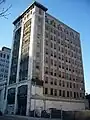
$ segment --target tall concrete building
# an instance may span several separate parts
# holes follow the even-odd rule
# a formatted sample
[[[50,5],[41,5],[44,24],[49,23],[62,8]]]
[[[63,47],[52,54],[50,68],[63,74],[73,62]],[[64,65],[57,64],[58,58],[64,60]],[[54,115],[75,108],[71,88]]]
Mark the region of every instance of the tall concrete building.
[[[10,114],[14,113],[23,114],[29,115],[29,111],[35,109],[39,109],[37,110],[43,109],[47,110],[50,108],[54,108],[66,110],[78,110],[85,109],[84,98],[85,94],[84,79],[83,68],[81,48],[80,39],[80,34],[54,17],[47,13],[48,9],[39,3],[38,2],[34,2],[13,22],[14,26],[13,39],[13,43],[11,61],[9,75],[7,93],[6,111]]]
[[[5,101],[6,91],[6,87],[8,79],[8,72],[9,68],[10,58],[11,49],[6,47],[2,47],[2,50],[0,50],[0,111],[4,112],[5,106],[4,107]]]

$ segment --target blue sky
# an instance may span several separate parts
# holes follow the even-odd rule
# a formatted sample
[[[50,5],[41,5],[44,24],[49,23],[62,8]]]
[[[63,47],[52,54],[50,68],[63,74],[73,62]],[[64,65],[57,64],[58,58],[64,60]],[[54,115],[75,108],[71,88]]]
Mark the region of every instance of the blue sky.
[[[84,67],[84,72],[85,80],[86,92],[90,93],[90,52],[90,32],[90,0],[36,0],[46,6],[48,8],[48,12],[52,15],[56,17],[63,22],[79,32],[81,36],[82,51]],[[12,23],[15,18],[22,12],[31,4],[33,0],[5,0],[7,1],[5,5],[6,7],[11,4],[12,4],[12,7],[9,12],[11,13],[8,17],[8,19],[0,18],[0,49],[2,46],[6,46],[11,47],[12,41],[13,27]]]

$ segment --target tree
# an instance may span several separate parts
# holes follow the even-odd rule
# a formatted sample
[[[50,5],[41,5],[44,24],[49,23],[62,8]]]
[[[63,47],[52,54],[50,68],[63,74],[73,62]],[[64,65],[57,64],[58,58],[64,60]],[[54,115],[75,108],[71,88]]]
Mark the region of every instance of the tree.
[[[11,5],[6,8],[3,7],[6,2],[6,0],[0,0],[0,17],[3,17],[7,19],[7,16],[11,13],[8,13],[8,12],[12,5]]]

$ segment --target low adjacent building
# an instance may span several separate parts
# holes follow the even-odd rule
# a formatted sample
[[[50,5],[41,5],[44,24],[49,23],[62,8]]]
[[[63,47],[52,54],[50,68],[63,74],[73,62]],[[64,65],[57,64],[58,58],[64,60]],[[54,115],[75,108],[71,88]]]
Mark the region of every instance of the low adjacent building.
[[[6,47],[2,47],[2,50],[0,50],[0,111],[4,112],[4,109],[5,105],[4,107],[5,103],[6,91],[8,76],[8,72],[9,68],[10,58],[11,49]]]

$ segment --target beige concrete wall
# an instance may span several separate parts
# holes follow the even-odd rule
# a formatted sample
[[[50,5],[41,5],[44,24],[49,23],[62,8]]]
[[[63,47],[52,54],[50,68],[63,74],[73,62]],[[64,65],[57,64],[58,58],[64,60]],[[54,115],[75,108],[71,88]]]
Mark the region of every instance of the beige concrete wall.
[[[70,102],[56,101],[51,101],[47,100],[45,101],[41,100],[37,100],[33,99],[32,101],[31,99],[31,110],[35,109],[33,108],[39,109],[37,110],[42,109],[44,109],[44,104],[47,111],[49,108],[53,108],[60,109],[67,111],[76,111],[85,110],[85,104],[81,102],[76,102],[78,103],[74,102]],[[35,106],[36,106],[37,107],[35,107]]]

